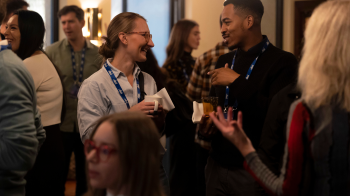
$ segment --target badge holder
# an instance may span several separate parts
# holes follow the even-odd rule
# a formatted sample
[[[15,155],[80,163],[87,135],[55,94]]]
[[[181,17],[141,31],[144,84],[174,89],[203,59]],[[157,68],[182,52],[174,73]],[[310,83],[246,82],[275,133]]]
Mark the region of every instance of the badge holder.
[[[80,87],[80,85],[76,82],[74,82],[74,83],[70,89],[70,94],[72,98],[77,98],[77,95],[79,91]]]
[[[228,108],[230,107],[226,106],[228,107],[225,107],[223,112],[224,116],[224,117],[227,121],[228,115]],[[232,119],[229,120],[233,120],[235,115],[236,110],[237,112],[237,107],[233,107],[232,109],[233,109],[232,115]]]

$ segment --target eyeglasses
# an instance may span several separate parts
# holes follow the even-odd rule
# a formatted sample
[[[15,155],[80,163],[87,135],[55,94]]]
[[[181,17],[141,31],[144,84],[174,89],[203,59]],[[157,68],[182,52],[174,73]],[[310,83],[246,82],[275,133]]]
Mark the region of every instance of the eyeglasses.
[[[127,34],[138,34],[144,36],[146,40],[146,43],[148,43],[150,38],[151,40],[152,38],[152,34],[151,34],[148,32],[124,32]]]
[[[84,147],[85,155],[88,156],[88,155],[93,149],[94,151],[95,149],[98,160],[99,161],[106,162],[109,158],[112,153],[117,152],[117,150],[112,148],[107,145],[100,145],[98,148],[95,144],[94,141],[87,139],[84,143]]]

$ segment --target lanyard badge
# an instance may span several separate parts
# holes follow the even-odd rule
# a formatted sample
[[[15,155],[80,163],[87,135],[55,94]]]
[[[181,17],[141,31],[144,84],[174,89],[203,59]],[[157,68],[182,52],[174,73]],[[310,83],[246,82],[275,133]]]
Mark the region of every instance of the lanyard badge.
[[[76,98],[81,84],[83,80],[83,69],[84,71],[85,56],[86,48],[85,45],[82,51],[80,67],[79,74],[79,80],[77,74],[77,70],[75,58],[75,53],[72,47],[71,48],[71,55],[72,63],[73,73],[73,77],[74,83],[70,89],[70,93],[71,97]]]
[[[246,81],[247,80],[249,79],[256,64],[256,63],[261,55],[265,52],[268,47],[270,43],[267,37],[265,41],[265,42],[261,51],[257,57],[255,58],[253,62],[249,68],[245,77]],[[229,104],[228,105],[229,97],[229,86],[226,86],[226,92],[224,106],[224,115],[227,120],[227,115]],[[233,58],[231,67],[232,71],[234,67],[237,54],[238,49],[236,51]],[[238,105],[237,98],[233,106],[233,111],[237,110]]]
[[[106,61],[104,65],[104,66],[110,77],[113,83],[117,89],[121,97],[125,103],[128,109],[130,109],[130,105],[127,99],[125,94],[120,85],[117,78],[115,76],[111,68]],[[137,86],[137,93],[138,103],[142,102],[141,101],[141,93],[140,89],[139,80],[140,79],[136,78]]]

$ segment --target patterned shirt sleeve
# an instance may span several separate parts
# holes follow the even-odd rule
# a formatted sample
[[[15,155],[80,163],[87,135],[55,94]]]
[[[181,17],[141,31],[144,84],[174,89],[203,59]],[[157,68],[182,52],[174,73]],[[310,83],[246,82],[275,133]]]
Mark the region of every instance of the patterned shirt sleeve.
[[[201,99],[201,93],[203,85],[203,79],[201,73],[202,67],[204,66],[203,63],[202,58],[204,56],[200,56],[196,61],[190,79],[189,83],[187,87],[187,97],[191,99],[193,101],[197,101]]]

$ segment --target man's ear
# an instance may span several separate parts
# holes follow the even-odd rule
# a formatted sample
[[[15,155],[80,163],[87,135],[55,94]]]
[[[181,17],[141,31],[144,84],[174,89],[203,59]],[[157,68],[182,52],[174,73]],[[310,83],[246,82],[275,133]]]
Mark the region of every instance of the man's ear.
[[[255,23],[254,17],[252,15],[248,15],[245,20],[245,25],[246,29],[249,29],[254,26],[254,21]]]
[[[80,23],[82,26],[83,28],[85,25],[85,20],[84,19],[80,21]]]
[[[122,43],[126,45],[127,43],[126,34],[124,32],[120,32],[118,35],[119,38]]]

